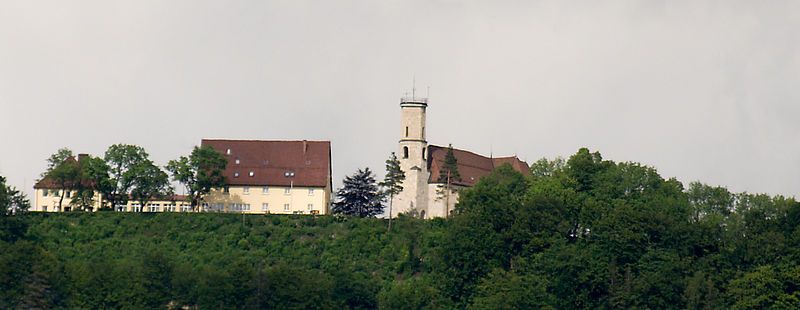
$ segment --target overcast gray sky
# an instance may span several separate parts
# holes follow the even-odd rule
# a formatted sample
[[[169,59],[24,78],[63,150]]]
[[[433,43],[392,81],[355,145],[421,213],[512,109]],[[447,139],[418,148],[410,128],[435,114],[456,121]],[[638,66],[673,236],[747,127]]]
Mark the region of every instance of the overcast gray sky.
[[[399,138],[399,97],[410,88],[415,74],[419,93],[425,94],[429,85],[428,139],[432,143],[499,155],[516,154],[529,163],[541,157],[568,156],[584,145],[615,161],[635,161],[658,168],[662,176],[726,186],[733,190],[798,196],[800,191],[800,9],[798,1],[248,1],[0,1],[0,172],[14,185],[28,189],[45,167],[45,159],[60,147],[100,155],[113,143],[141,144],[159,164],[186,153],[203,138],[332,140],[335,183],[363,165],[379,171]]]

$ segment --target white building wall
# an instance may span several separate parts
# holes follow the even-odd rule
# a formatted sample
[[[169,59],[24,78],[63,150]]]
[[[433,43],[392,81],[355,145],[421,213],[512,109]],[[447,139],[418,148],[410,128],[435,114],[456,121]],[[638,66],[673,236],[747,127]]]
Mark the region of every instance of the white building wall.
[[[446,217],[448,213],[452,213],[459,198],[459,192],[455,189],[451,188],[449,198],[446,194],[445,189],[441,189],[442,193],[440,194],[439,184],[428,184],[427,194],[428,204],[428,211],[426,214],[426,218]]]

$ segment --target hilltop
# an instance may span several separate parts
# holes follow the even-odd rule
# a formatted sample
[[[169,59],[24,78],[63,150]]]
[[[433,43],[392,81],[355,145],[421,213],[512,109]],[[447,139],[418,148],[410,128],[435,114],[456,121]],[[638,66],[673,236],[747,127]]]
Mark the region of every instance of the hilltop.
[[[401,217],[389,233],[384,219],[329,216],[310,216],[173,213],[90,213],[30,214],[2,217],[0,240],[0,307],[89,308],[163,308],[174,307],[223,308],[419,309],[430,308],[582,308],[795,308],[800,306],[800,206],[794,198],[732,192],[723,188],[662,178],[654,168],[628,162],[616,163],[583,149],[566,160],[541,160],[531,165],[531,176],[523,175],[504,165],[465,191],[453,217],[426,221]]]

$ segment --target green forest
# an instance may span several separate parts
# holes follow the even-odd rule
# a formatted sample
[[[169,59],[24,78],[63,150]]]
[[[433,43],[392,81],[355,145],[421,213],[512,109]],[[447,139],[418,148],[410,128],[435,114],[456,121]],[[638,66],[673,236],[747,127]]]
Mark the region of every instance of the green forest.
[[[451,309],[723,309],[800,309],[800,204],[793,198],[760,194],[734,193],[725,188],[696,182],[687,184],[660,176],[654,168],[637,163],[606,160],[598,153],[583,149],[566,159],[540,160],[531,165],[531,176],[525,176],[504,165],[463,192],[453,215],[447,219],[421,220],[406,215],[393,220],[390,232],[387,219],[346,216],[307,216],[192,213],[119,213],[115,212],[7,213],[0,217],[0,309],[28,308],[135,309]]]

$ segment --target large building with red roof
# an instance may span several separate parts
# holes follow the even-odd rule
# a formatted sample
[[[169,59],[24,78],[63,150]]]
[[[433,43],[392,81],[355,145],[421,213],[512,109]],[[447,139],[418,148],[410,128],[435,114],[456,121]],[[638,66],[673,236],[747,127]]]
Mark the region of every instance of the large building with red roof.
[[[480,178],[489,174],[498,167],[504,164],[508,164],[514,169],[526,175],[530,173],[528,164],[515,156],[501,157],[487,157],[465,150],[453,149],[460,178],[449,182],[440,182],[439,177],[450,147],[445,147],[428,144],[425,130],[426,120],[427,98],[412,98],[401,98],[401,137],[399,141],[399,159],[401,168],[404,172],[406,177],[403,183],[403,191],[393,198],[391,216],[396,216],[400,213],[414,213],[424,218],[445,217],[453,211],[458,200],[459,190],[464,188],[473,186]]]
[[[331,165],[331,143],[327,141],[278,141],[202,139],[201,145],[211,147],[225,156],[228,164],[223,172],[227,184],[225,188],[212,191],[204,200],[204,209],[211,211],[219,211],[251,213],[304,214],[329,214],[332,184]]]
[[[226,183],[225,188],[215,189],[203,199],[200,211],[215,212],[234,212],[264,214],[268,213],[289,214],[329,214],[330,208],[332,182],[331,173],[331,143],[327,141],[271,141],[247,140],[202,139],[201,145],[213,148],[227,158],[227,165],[223,172]],[[32,211],[55,212],[69,211],[73,208],[72,199],[77,192],[73,190],[64,190],[48,174],[34,185],[35,195]],[[137,201],[131,200],[124,204],[113,206],[114,210],[120,212],[188,212],[192,210],[185,196],[156,197],[145,205],[140,205]],[[103,196],[95,191],[93,203],[89,211],[100,210]],[[75,158],[67,159],[69,164],[79,165],[88,155],[82,154]]]

